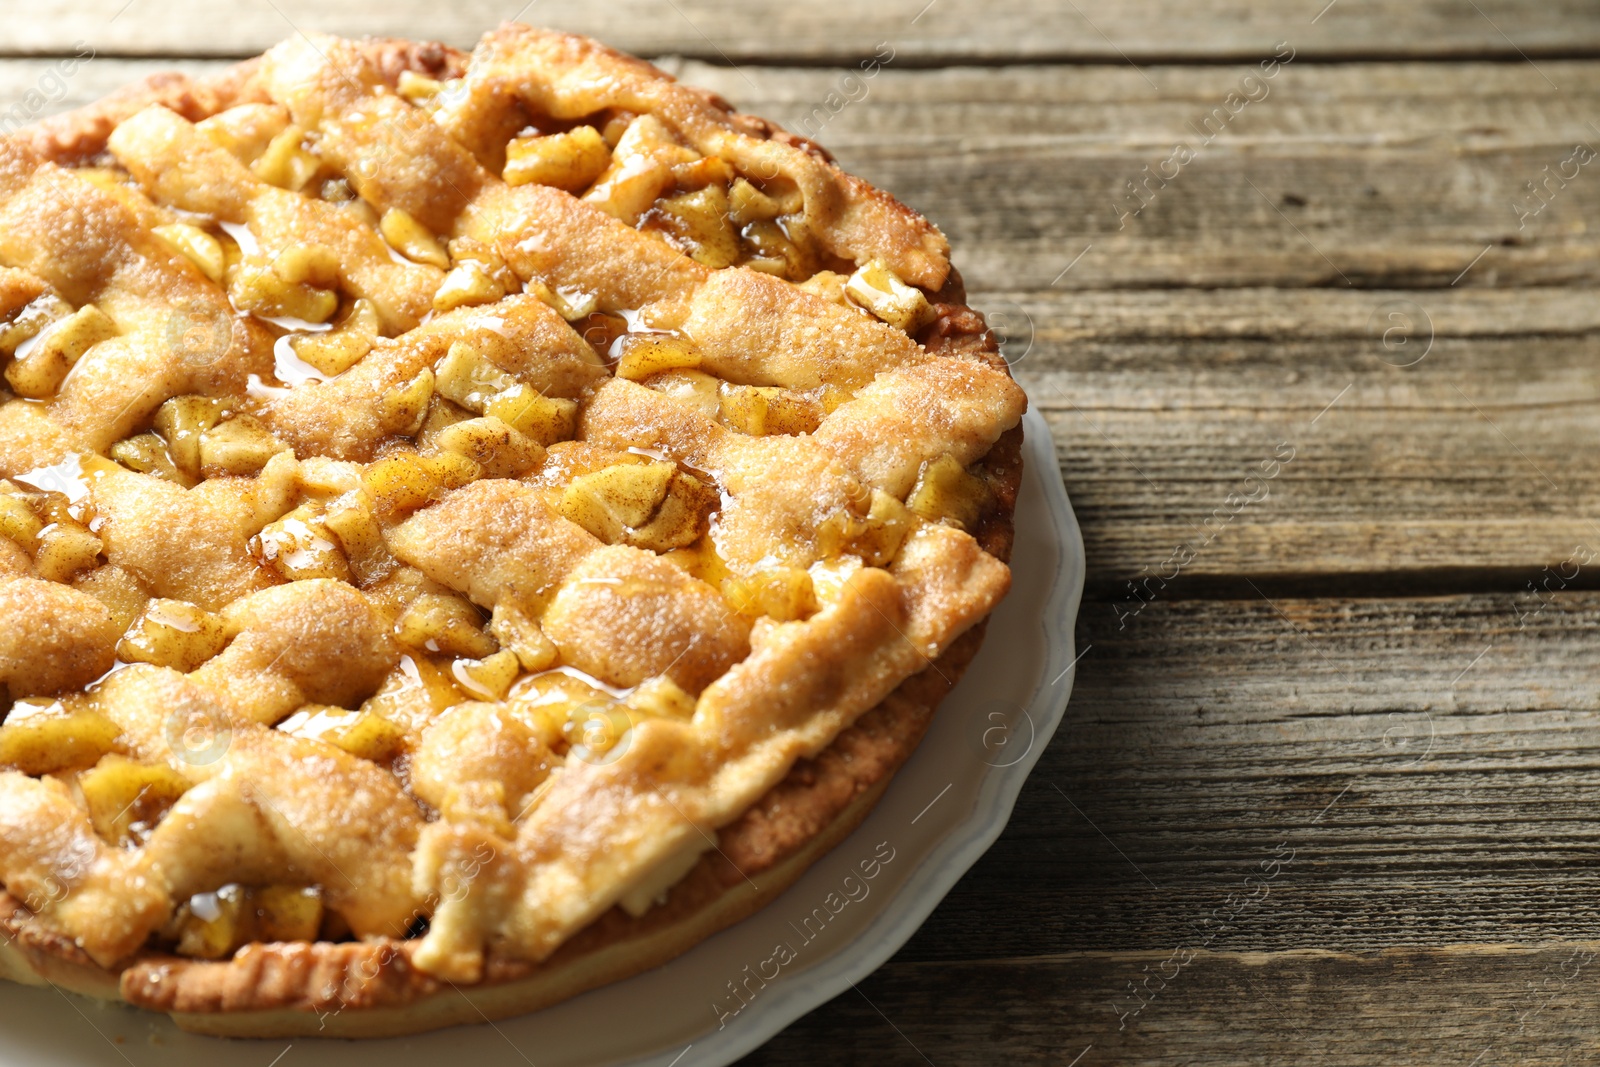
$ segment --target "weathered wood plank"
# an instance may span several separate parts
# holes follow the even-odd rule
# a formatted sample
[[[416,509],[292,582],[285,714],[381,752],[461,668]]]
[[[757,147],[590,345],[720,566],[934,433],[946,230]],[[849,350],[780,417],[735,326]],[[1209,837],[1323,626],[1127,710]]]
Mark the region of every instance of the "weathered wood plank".
[[[1144,574],[1182,596],[1193,582],[1226,576],[1349,575],[1481,571],[1499,588],[1518,588],[1544,565],[1565,559],[1579,543],[1600,544],[1600,475],[1579,443],[1600,437],[1600,351],[1590,290],[1528,292],[1514,309],[1515,293],[1175,290],[1151,294],[976,294],[1011,334],[1014,372],[1051,423],[1066,485],[1084,529],[1093,589],[1109,590]],[[1393,577],[1364,578],[1359,588],[1382,593]]]
[[[978,287],[1095,288],[1256,286],[1378,288],[1515,285],[1593,284],[1600,276],[1600,246],[1584,221],[1600,210],[1600,184],[1574,184],[1532,224],[1523,228],[1515,208],[1526,182],[1565,159],[1569,148],[1519,149],[1464,158],[1455,150],[1425,148],[1318,151],[1286,145],[1252,151],[1215,151],[1192,164],[1136,217],[1120,216],[1139,202],[1123,198],[1126,186],[1165,154],[1130,152],[1088,153],[1080,149],[1040,144],[936,159],[896,146],[863,149],[844,156],[850,168],[934,218],[950,237],[963,273]]]
[[[1600,970],[1589,953],[1600,940],[1600,878],[1595,871],[1600,771],[1600,702],[1591,671],[1600,623],[1600,594],[1566,592],[1547,597],[1482,596],[1391,600],[1155,601],[1122,627],[1106,601],[1086,603],[1079,628],[1082,658],[1066,720],[1032,775],[1005,834],[893,961],[860,988],[932,1063],[1066,1063],[1092,1043],[1082,1063],[1472,1062],[1487,1045],[1496,1053],[1479,1062],[1578,1062],[1594,1040],[1583,1011]],[[862,1062],[923,1062],[865,1000],[853,991],[807,1017],[748,1063],[799,1063],[808,1048],[850,1048]],[[988,719],[973,726],[972,744],[994,743]],[[1146,1009],[1129,989],[1149,977]],[[1026,744],[1025,722],[1014,720],[1011,742]],[[1557,1001],[1526,1000],[1529,984]]]
[[[1593,1062],[1598,1047],[1591,1007],[1600,989],[1600,943],[1585,942],[1527,947],[1401,948],[1367,956],[1310,950],[1281,954],[1202,953],[1177,972],[1166,951],[1138,956],[1077,954],[1059,959],[986,963],[888,964],[847,994],[815,1011],[743,1062],[747,1066],[816,1063],[819,1048],[859,1063],[988,1067],[996,1063],[1086,1067],[1117,1065],[1156,1067],[1218,1063],[1275,1066],[1287,1063],[1368,1067],[1389,1067],[1397,1063],[1522,1064],[1538,1067]],[[1158,995],[1139,1016],[1121,1014],[1139,1005],[1127,985],[1147,977]],[[1161,973],[1174,975],[1163,990]]]
[[[1600,637],[1600,593],[1566,591],[1552,578],[1551,592],[1390,600],[1155,600],[1141,607],[1090,599],[1079,617],[1080,663],[1066,720],[1032,775],[1006,833],[902,953],[906,960],[1016,958],[1084,951],[1171,948],[1206,937],[1205,918],[1233,892],[1253,893],[1264,861],[1293,853],[1247,913],[1209,944],[1213,949],[1278,951],[1310,946],[1349,951],[1470,941],[1600,939],[1600,875],[1593,870],[1600,819],[1600,698],[1591,668]],[[1027,745],[1027,722],[1013,713],[1007,743]],[[988,718],[972,727],[972,744],[996,746]]]
[[[1147,340],[1192,341],[1267,340],[1291,341],[1355,340],[1393,366],[1420,357],[1430,339],[1550,337],[1578,336],[1600,330],[1600,290],[1591,287],[1350,291],[1338,289],[1241,288],[1224,292],[1195,289],[1124,290],[1069,292],[990,291],[973,287],[969,292],[976,306],[989,309],[996,327],[1006,339],[1008,358],[1022,369],[1038,355],[1060,354],[1074,343]],[[1527,382],[1516,366],[1506,380]],[[1546,399],[1571,396],[1564,392],[1551,392]]]
[[[1081,0],[1077,4],[1051,5],[1022,0],[900,0],[868,5],[704,0],[663,5],[633,0],[553,7],[513,0],[461,0],[448,6],[413,0],[328,5],[305,0],[248,0],[231,7],[223,20],[202,0],[41,0],[9,25],[3,47],[13,53],[63,52],[82,39],[102,51],[135,54],[245,55],[259,51],[296,30],[427,36],[466,46],[502,19],[515,17],[599,37],[618,47],[644,54],[678,53],[714,59],[836,61],[867,55],[885,39],[921,62],[969,61],[1214,59],[1256,55],[1287,37],[1320,58],[1505,57],[1587,54],[1600,50],[1600,13],[1582,0],[1557,0],[1534,6],[1510,0],[1479,0],[1477,6],[1392,4],[1377,0],[1273,4],[1250,0],[1202,0],[1180,5],[1161,0]]]
[[[1316,64],[1290,46],[1269,78],[1259,63],[1275,59],[1272,48],[1234,63],[1202,66],[1040,65],[903,70],[893,60],[862,86],[848,80],[849,70],[761,67],[732,70],[722,65],[667,57],[658,62],[684,80],[711,87],[742,106],[803,132],[817,132],[830,145],[884,140],[950,149],[1057,140],[1092,149],[1103,144],[1168,150],[1175,136],[1195,137],[1195,128],[1234,91],[1252,98],[1224,123],[1214,116],[1208,130],[1216,142],[1240,145],[1285,141],[1352,146],[1467,143],[1476,148],[1558,143],[1587,130],[1600,89],[1600,71],[1593,62],[1552,60],[1537,63],[1382,63]],[[817,114],[830,91],[844,98]]]

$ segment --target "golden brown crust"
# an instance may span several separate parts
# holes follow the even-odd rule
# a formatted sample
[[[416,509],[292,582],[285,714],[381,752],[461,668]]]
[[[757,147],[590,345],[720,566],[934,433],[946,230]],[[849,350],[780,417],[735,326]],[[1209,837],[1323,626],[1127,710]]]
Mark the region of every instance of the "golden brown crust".
[[[823,146],[786,130],[766,118],[740,113],[718,95],[698,88],[680,85],[648,64],[594,41],[574,35],[545,33],[540,36],[574,61],[589,60],[603,64],[614,81],[643,72],[642,82],[661,84],[664,96],[704,122],[721,124],[743,136],[799,149],[816,160],[860,210],[846,210],[837,222],[858,240],[898,246],[905,277],[959,304],[963,297],[959,280],[950,269],[948,244],[935,226],[887,193],[840,169]],[[259,56],[198,80],[179,73],[159,73],[117,91],[98,102],[42,122],[24,132],[26,143],[43,157],[64,164],[82,162],[104,153],[110,133],[123,121],[154,103],[168,108],[190,121],[198,121],[239,104],[268,100],[260,81],[261,63]],[[405,70],[440,79],[461,76],[470,56],[440,43],[370,37],[362,43],[363,52],[392,86]],[[515,41],[521,27],[506,23],[494,35]]]
[[[120,971],[99,968],[76,946],[44,931],[15,900],[0,894],[0,925],[8,938],[0,953],[0,974],[16,981],[49,981],[65,989],[170,1014],[187,1030],[231,1036],[390,1036],[454,1025],[524,1013],[659,965],[757,910],[783,891],[866,817],[894,774],[915,749],[943,696],[958,682],[982,643],[982,626],[970,630],[930,668],[916,675],[844,733],[817,759],[802,762],[748,813],[719,834],[719,848],[673,889],[666,903],[636,919],[615,908],[536,968],[516,961],[493,960],[482,988],[496,991],[487,1001],[466,1002],[455,989],[414,969],[409,960],[411,941],[249,945],[228,962],[209,963],[150,952]]]
[[[173,1014],[185,1029],[245,1036],[288,1034],[359,1036],[412,1032],[528,1011],[658,965],[764,905],[861,821],[923,734],[939,701],[969,664],[983,638],[981,622],[947,648],[934,666],[915,675],[841,733],[816,758],[797,762],[784,779],[719,835],[719,852],[707,853],[664,903],[636,919],[613,907],[538,965],[490,954],[475,1005],[410,964],[416,942],[388,940],[250,945],[227,962],[207,963],[147,952],[121,968],[101,968],[74,944],[49,932],[12,898],[0,894],[0,924],[9,936],[0,953],[0,974],[18,980],[47,980],[65,988]],[[67,164],[98,156],[115,126],[153,102],[195,121],[239,103],[263,100],[258,59],[205,79],[161,75],[33,130],[28,144],[43,157]],[[959,275],[937,273],[936,320],[917,337],[928,352],[953,358],[974,358],[1004,371],[995,342],[978,314],[966,306]],[[1020,426],[1004,434],[984,461],[996,504],[975,534],[983,548],[1001,561],[1009,558],[1015,495],[1020,482]],[[405,69],[441,78],[460,75],[468,57],[444,46],[374,39],[362,47],[392,83]],[[738,132],[800,147],[821,161],[832,162],[823,150],[760,119],[736,114],[720,99],[706,98]],[[848,177],[866,196],[917,219],[885,194]]]
[[[661,906],[636,919],[614,908],[538,966],[505,960],[492,961],[481,990],[499,987],[490,1001],[471,1006],[452,987],[417,971],[408,959],[414,942],[250,946],[227,963],[209,963],[157,955],[143,957],[121,972],[121,997],[131,1004],[172,1014],[185,1029],[234,1036],[363,1036],[400,1034],[477,1021],[524,1013],[663,964],[713,933],[749,916],[779,894],[865,819],[897,769],[915,750],[940,700],[963,674],[982,642],[982,627],[967,632],[933,667],[917,675],[843,734],[819,758],[801,763],[751,811],[719,834],[719,853],[708,853]]]
[[[100,967],[80,948],[67,939],[45,927],[18,900],[0,891],[0,930],[5,934],[0,941],[0,977],[29,984],[46,981],[72,992],[107,999],[119,999],[119,975],[116,971]]]
[[[21,132],[28,145],[41,156],[66,166],[93,158],[104,152],[111,132],[121,123],[154,103],[166,107],[193,123],[240,104],[265,102],[269,99],[259,84],[261,59],[257,56],[200,79],[176,72],[157,73],[113,92],[99,101],[41,122]],[[436,42],[414,42],[397,39],[372,38],[363,43],[367,55],[393,84],[404,70],[439,78],[457,77],[465,67],[467,54]]]

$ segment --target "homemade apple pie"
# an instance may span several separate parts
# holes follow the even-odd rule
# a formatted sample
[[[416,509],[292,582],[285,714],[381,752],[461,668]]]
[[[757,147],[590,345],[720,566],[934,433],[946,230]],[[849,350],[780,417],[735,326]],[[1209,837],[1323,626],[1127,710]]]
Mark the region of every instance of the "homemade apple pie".
[[[467,55],[435,44],[301,37],[207,81],[165,75],[0,142],[0,679],[9,709],[0,727],[0,973],[172,1014],[186,1029],[239,1035],[402,1033],[526,1011],[658,964],[765,903],[862,819],[975,652],[985,619],[1006,591],[1024,399],[949,264],[945,238],[922,217],[835,166],[823,150],[593,41],[507,24]]]

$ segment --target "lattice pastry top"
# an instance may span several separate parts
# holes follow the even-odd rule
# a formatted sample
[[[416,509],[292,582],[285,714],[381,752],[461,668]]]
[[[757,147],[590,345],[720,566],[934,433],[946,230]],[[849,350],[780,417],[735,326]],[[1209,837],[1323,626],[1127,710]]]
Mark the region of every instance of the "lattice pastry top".
[[[984,457],[1024,412],[1025,396],[979,347],[941,344],[965,315],[940,233],[809,146],[593,42],[507,25],[472,54],[327,38],[291,41],[217,83],[147,85],[75,118],[0,142],[0,340],[7,391],[0,413],[0,677],[12,701],[0,745],[0,880],[33,919],[107,969],[148,951],[221,960],[248,943],[406,939],[415,970],[457,983],[480,980],[488,957],[537,962],[613,906],[644,914],[753,803],[987,615],[1008,587],[1009,569],[973,536],[1003,509]]]

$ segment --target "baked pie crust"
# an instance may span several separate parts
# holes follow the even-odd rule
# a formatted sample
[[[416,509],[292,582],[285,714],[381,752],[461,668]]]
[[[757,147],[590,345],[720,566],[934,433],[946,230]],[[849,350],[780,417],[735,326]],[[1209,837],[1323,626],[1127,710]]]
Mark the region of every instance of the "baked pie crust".
[[[468,55],[433,43],[300,37],[208,80],[163,75],[0,142],[0,618],[0,680],[13,703],[0,729],[0,974],[168,1012],[187,1030],[241,1036],[388,1036],[525,1012],[659,964],[763,905],[864,818],[978,648],[986,617],[1005,593],[1025,400],[964,293],[941,234],[919,215],[836,167],[822,149],[590,40],[506,24]]]

